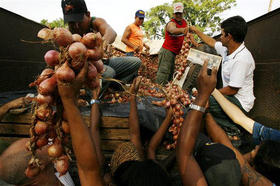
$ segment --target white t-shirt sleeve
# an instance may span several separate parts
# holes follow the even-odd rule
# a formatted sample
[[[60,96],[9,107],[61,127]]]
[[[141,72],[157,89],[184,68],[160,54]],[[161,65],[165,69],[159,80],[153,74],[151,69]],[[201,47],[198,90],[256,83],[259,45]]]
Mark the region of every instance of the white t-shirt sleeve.
[[[243,85],[250,68],[250,63],[247,63],[247,61],[242,61],[237,59],[236,60],[236,61],[232,67],[232,72],[231,70],[230,77],[229,86],[237,88],[241,88]],[[244,58],[242,59],[244,60]]]
[[[227,48],[223,46],[221,42],[217,41],[215,44],[215,46],[214,46],[217,53],[223,57],[223,58],[226,57],[227,53]]]

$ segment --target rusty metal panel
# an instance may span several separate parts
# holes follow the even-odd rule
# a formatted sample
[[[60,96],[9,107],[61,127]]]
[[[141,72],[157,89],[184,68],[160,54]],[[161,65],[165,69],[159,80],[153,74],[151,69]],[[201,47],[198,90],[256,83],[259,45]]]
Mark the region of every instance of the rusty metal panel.
[[[257,121],[274,128],[280,129],[280,61],[280,51],[279,47],[280,41],[280,8],[271,12],[249,22],[248,23],[248,32],[245,41],[246,46],[251,52],[254,57],[256,63],[256,67],[254,75],[254,91],[256,98],[255,104],[253,108],[250,112],[250,116]]]
[[[37,32],[45,26],[27,19],[4,9],[0,7],[0,35],[4,37],[1,38],[0,61],[0,92],[11,91],[24,90],[28,90],[28,85],[35,77],[45,67],[45,63],[43,57],[46,51],[53,47],[49,45],[38,43],[32,43],[24,42],[21,40],[32,41],[40,41],[37,37]]]

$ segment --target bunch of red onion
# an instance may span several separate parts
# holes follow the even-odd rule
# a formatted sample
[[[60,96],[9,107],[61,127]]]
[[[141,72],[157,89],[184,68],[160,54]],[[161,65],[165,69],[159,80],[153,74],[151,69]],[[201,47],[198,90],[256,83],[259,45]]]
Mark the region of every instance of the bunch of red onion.
[[[87,79],[84,86],[92,89],[98,86],[97,82],[97,78],[101,78],[99,74],[103,72],[103,64],[101,60],[103,56],[103,41],[100,33],[89,33],[83,36],[83,37],[77,34],[73,34],[65,28],[56,28],[52,30],[45,28],[39,31],[38,36],[43,39],[54,43],[59,49],[47,51],[44,57],[47,66],[34,82],[30,83],[30,86],[36,86],[38,93],[35,99],[34,115],[30,131],[30,140],[27,147],[32,153],[32,157],[25,172],[27,177],[35,177],[40,171],[40,161],[36,154],[36,150],[46,146],[49,157],[53,160],[56,170],[62,175],[66,173],[69,167],[70,151],[71,146],[69,146],[70,130],[64,110],[57,89],[57,81],[65,83],[71,83],[79,72],[86,62],[88,62]]]

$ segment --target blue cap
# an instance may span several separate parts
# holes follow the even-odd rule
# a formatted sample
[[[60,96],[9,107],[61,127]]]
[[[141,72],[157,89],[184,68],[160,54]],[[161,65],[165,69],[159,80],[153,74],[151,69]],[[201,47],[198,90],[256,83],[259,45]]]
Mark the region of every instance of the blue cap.
[[[145,12],[142,10],[138,10],[137,12],[136,10],[135,16],[139,17],[140,18],[145,18]]]

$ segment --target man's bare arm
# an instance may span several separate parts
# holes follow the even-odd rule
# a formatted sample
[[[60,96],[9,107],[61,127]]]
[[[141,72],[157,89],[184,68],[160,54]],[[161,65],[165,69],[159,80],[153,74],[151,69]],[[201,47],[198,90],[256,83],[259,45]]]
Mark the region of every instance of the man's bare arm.
[[[245,115],[239,108],[224,97],[221,92],[216,89],[215,89],[212,94],[212,95],[216,100],[222,108],[223,110],[234,122],[235,123],[241,126],[245,129],[251,134],[253,133],[253,129],[254,123],[255,121]]]
[[[195,143],[197,136],[199,132],[203,113],[200,111],[195,110],[191,110],[184,121],[179,136],[178,140],[177,153],[177,159],[182,180],[184,185],[208,185],[202,171],[196,161],[192,156]],[[217,71],[215,68],[212,72],[211,76],[208,76],[207,71],[207,66],[208,62],[206,61],[203,66],[198,77],[198,95],[196,101],[195,99],[195,104],[202,107],[205,107],[211,93],[216,85],[216,79]]]
[[[195,32],[205,43],[211,47],[214,47],[216,42],[216,40],[200,31],[199,29],[194,26],[190,26],[189,28],[191,32],[192,31]]]
[[[103,38],[108,44],[112,44],[114,42],[117,35],[115,31],[113,29],[104,19],[100,18],[96,18],[93,22],[93,26],[97,29],[96,30],[100,32],[103,37]]]
[[[166,112],[166,116],[163,122],[160,127],[153,136],[149,144],[148,151],[148,158],[151,159],[155,160],[156,152],[156,150],[158,146],[162,140],[164,135],[166,132],[171,121],[173,116],[172,110],[171,108]]]
[[[243,157],[241,153],[235,148],[234,148],[226,134],[221,127],[217,125],[217,124],[213,118],[210,113],[207,113],[206,118],[206,127],[208,134],[214,142],[220,143],[228,147],[233,150],[239,163],[241,168],[242,180],[243,185],[248,186],[255,186],[272,185],[272,183],[266,178],[254,170],[249,164]]]
[[[169,22],[166,27],[166,31],[170,33],[171,34],[177,35],[182,34],[187,34],[188,30],[188,27],[182,28],[177,28],[175,23],[173,22]]]
[[[232,87],[228,86],[224,87],[218,90],[224,95],[234,95],[238,92],[239,88]]]

